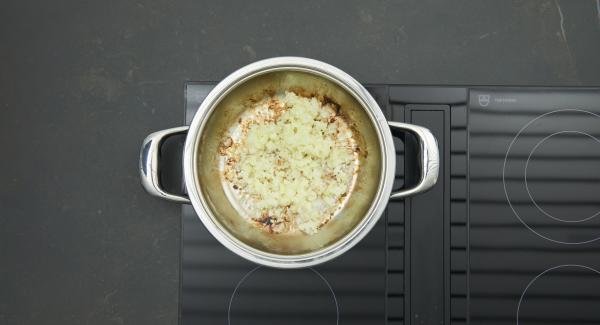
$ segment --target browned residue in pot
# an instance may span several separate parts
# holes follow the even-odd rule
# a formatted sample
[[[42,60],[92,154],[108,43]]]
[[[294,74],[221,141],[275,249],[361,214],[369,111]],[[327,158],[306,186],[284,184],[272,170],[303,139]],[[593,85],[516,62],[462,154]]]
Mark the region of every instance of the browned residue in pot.
[[[248,213],[242,213],[246,219],[260,229],[272,234],[294,233],[299,231],[298,222],[299,215],[292,205],[287,205],[267,210],[256,210],[252,208],[253,203],[264,199],[260,195],[248,190],[247,182],[252,180],[246,178],[240,171],[240,161],[244,161],[240,155],[245,151],[243,147],[251,127],[259,125],[277,124],[283,114],[292,107],[282,101],[276,96],[274,91],[266,91],[262,94],[262,98],[254,97],[248,100],[248,109],[237,121],[237,125],[232,127],[230,134],[226,135],[218,148],[218,153],[224,157],[222,175],[233,191],[230,195],[240,204],[240,208]],[[328,223],[346,203],[348,197],[354,186],[359,166],[357,157],[362,152],[353,138],[356,133],[343,115],[341,105],[328,96],[318,96],[301,88],[291,88],[290,91],[297,95],[308,99],[316,98],[322,106],[332,112],[325,114],[322,118],[320,114],[313,120],[320,123],[325,122],[328,127],[333,124],[335,147],[350,149],[355,158],[350,176],[352,180],[350,187],[334,199],[335,205],[333,209],[327,208],[323,210],[323,214],[317,227],[319,229]],[[283,148],[275,148],[276,157],[273,161],[272,171],[290,174],[288,170],[289,161],[276,154]],[[326,172],[321,176],[323,181],[336,183],[341,181],[347,183],[347,178],[338,179],[339,175],[331,172]],[[350,133],[350,140],[338,140],[347,137]],[[274,180],[268,179],[263,181],[269,184]],[[306,176],[301,169],[300,174]],[[329,136],[322,132],[323,137]],[[257,109],[257,107],[264,107],[264,109]],[[316,157],[309,158],[314,161]]]

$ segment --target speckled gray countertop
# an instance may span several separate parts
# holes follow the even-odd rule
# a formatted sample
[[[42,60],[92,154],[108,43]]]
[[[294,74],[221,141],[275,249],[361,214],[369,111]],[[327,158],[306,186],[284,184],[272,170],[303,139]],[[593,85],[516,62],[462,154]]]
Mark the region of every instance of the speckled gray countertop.
[[[137,171],[139,145],[144,136],[154,130],[180,125],[183,120],[183,84],[189,80],[219,80],[238,67],[258,59],[281,55],[297,55],[320,59],[340,67],[362,81],[372,83],[502,85],[600,85],[600,4],[597,0],[532,1],[369,1],[305,1],[292,3],[284,1],[38,1],[3,1],[0,21],[0,324],[173,324],[177,321],[180,230],[180,207],[147,196],[140,186]]]

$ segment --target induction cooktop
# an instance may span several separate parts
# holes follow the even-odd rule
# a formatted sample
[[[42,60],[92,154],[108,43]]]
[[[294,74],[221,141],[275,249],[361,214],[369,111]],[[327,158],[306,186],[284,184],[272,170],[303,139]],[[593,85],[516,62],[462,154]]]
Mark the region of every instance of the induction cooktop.
[[[180,325],[215,324],[309,324],[313,325],[352,324],[572,324],[600,324],[600,88],[458,87],[370,85],[369,90],[389,120],[411,123],[428,127],[438,139],[441,165],[438,183],[427,193],[388,204],[386,211],[376,226],[361,243],[339,258],[313,268],[294,270],[281,270],[257,266],[233,254],[216,241],[202,225],[191,206],[183,206],[181,272]],[[416,182],[416,142],[409,136],[395,140],[397,155],[396,188]],[[185,122],[189,125],[194,113],[215,83],[188,82],[185,88]]]

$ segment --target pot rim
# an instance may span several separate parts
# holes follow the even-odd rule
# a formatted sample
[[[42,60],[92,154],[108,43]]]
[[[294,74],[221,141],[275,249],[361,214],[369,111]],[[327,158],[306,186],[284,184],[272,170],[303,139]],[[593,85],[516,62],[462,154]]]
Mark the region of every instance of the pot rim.
[[[183,155],[183,168],[185,184],[190,200],[201,221],[210,233],[224,246],[241,257],[261,265],[279,268],[297,268],[314,266],[332,259],[344,253],[357,244],[377,223],[387,205],[393,185],[395,169],[395,152],[392,135],[385,117],[376,101],[362,85],[347,73],[333,66],[317,60],[300,57],[276,57],[255,62],[236,70],[216,85],[203,101],[193,119],[186,138]],[[292,255],[274,254],[257,249],[241,241],[219,224],[202,193],[198,184],[197,155],[198,141],[206,124],[207,118],[214,110],[225,96],[243,82],[262,74],[284,70],[300,71],[314,74],[334,82],[350,93],[366,111],[375,127],[381,152],[381,165],[382,171],[376,195],[372,204],[362,220],[347,234],[330,245],[312,252]]]

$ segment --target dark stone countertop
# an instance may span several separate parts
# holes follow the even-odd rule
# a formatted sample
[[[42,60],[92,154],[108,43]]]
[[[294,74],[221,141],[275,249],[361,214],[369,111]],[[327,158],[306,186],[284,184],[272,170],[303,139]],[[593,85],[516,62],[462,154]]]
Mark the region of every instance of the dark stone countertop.
[[[323,60],[347,71],[361,81],[373,83],[505,85],[600,85],[600,3],[594,0],[570,1],[436,1],[428,0],[382,1],[292,2],[278,1],[45,1],[34,2],[4,0],[0,14],[0,252],[0,324],[173,324],[177,321],[180,230],[180,206],[149,197],[140,187],[137,169],[139,144],[149,132],[183,123],[183,84],[189,80],[218,80],[240,66],[262,58],[283,55],[305,56]]]

